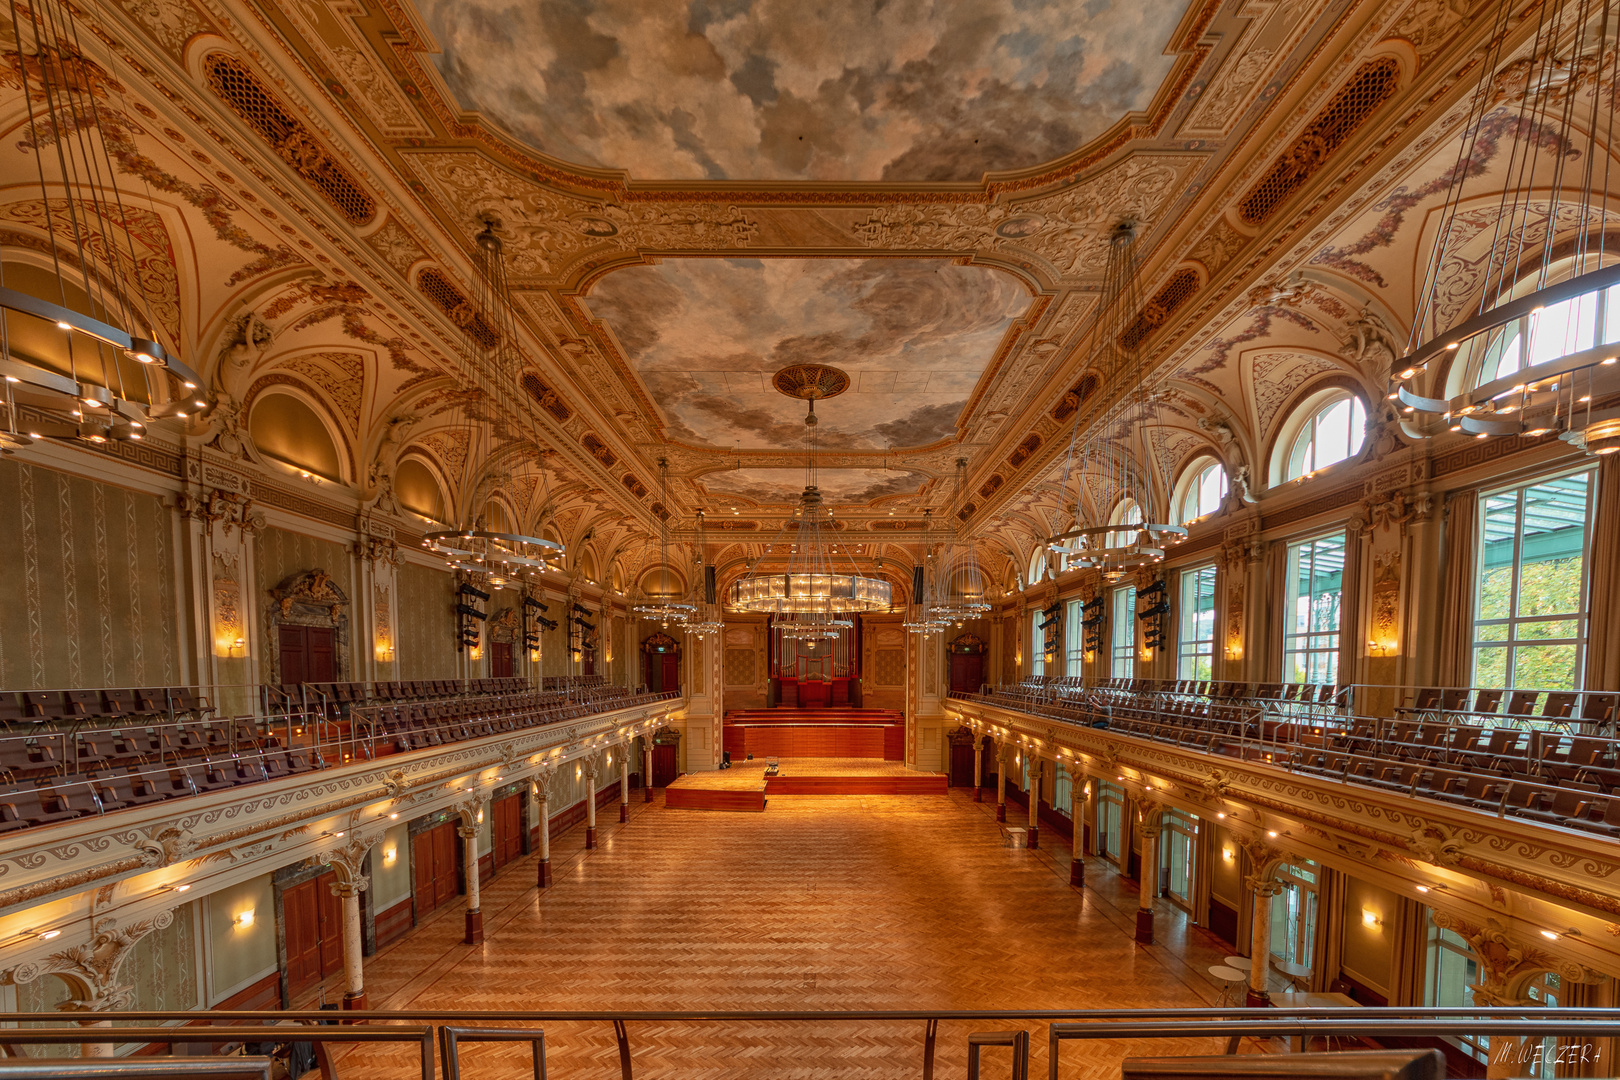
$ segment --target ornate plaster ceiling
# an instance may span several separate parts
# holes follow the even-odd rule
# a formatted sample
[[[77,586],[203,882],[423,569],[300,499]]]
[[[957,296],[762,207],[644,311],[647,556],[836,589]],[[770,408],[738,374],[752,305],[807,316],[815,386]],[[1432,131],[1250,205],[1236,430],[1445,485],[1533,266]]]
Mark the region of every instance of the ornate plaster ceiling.
[[[974,181],[986,172],[1028,168],[1070,154],[1128,112],[1146,108],[1172,66],[1164,51],[1186,5],[1180,0],[892,0],[886,3],[809,5],[789,0],[691,0],[683,4],[629,4],[595,0],[547,0],[522,6],[490,0],[417,0],[417,7],[441,49],[434,62],[458,101],[552,158],[580,165],[624,169],[637,178],[667,180]]]
[[[817,469],[815,484],[829,504],[868,505],[878,500],[917,494],[925,486],[926,478],[913,473],[895,469]],[[720,500],[732,497],[760,504],[795,504],[805,485],[804,469],[743,468],[704,475],[698,481],[710,495]],[[723,513],[729,509],[730,503],[716,502],[715,511]]]
[[[771,374],[796,363],[831,364],[851,375],[851,389],[821,405],[812,435],[816,448],[878,450],[926,446],[953,437],[965,407],[1012,324],[1030,308],[1031,296],[1014,277],[991,268],[957,265],[947,259],[677,259],[619,270],[602,278],[586,302],[591,314],[603,320],[662,415],[670,439],[716,448],[789,449],[803,445],[805,405],[772,389]]]

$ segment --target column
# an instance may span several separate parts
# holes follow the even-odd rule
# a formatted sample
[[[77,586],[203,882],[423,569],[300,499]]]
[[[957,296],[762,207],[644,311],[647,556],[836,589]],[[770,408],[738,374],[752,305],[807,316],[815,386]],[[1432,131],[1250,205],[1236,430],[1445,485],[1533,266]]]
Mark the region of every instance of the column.
[[[982,804],[982,788],[983,748],[981,736],[975,731],[973,744],[974,750],[973,762],[974,766],[973,773],[974,801]]]
[[[587,825],[585,849],[590,850],[596,848],[596,791],[601,762],[599,757],[594,755],[583,763],[583,771],[587,789],[586,798],[586,817]]]
[[[1006,820],[1006,773],[1010,758],[1010,749],[1004,740],[998,742],[997,751],[998,769],[997,804],[996,821],[1004,823]]]
[[[1028,848],[1033,849],[1039,848],[1039,803],[1045,765],[1044,760],[1031,754],[1028,771],[1030,776],[1028,814]]]
[[[1071,778],[1071,818],[1073,829],[1071,856],[1070,884],[1074,887],[1084,888],[1085,867],[1084,862],[1085,809],[1087,800],[1084,790],[1086,779],[1084,773],[1072,773]]]
[[[1250,984],[1245,1003],[1249,1007],[1269,1007],[1268,979],[1271,931],[1271,901],[1281,890],[1281,884],[1273,880],[1251,880],[1254,894],[1251,939],[1251,961]]]
[[[483,923],[480,904],[478,853],[478,843],[479,827],[475,824],[461,824],[457,830],[463,841],[467,891],[464,944],[479,945],[484,941]]]
[[[363,879],[356,881],[334,881],[330,886],[333,894],[342,901],[342,935],[345,988],[341,1006],[345,1010],[363,1010],[369,1008],[363,982],[362,933],[360,906],[360,895],[368,883]],[[475,863],[473,868],[476,873],[476,838],[474,844]]]
[[[650,804],[653,800],[652,770],[653,758],[653,737],[649,734],[643,737],[643,767],[644,801]]]
[[[629,764],[631,753],[631,745],[627,743],[620,748],[619,784],[620,788],[620,820],[622,824],[628,822],[629,788]]]
[[[1154,809],[1151,814],[1145,813],[1141,836],[1141,869],[1139,887],[1139,902],[1136,920],[1135,940],[1142,944],[1154,944],[1154,903],[1159,890],[1159,861],[1158,842],[1161,830],[1158,810]],[[1143,804],[1146,812],[1148,804]]]
[[[549,789],[555,774],[549,768],[536,775],[531,788],[535,798],[535,819],[538,824],[538,851],[537,886],[542,889],[551,887],[553,880],[550,858],[549,816]]]

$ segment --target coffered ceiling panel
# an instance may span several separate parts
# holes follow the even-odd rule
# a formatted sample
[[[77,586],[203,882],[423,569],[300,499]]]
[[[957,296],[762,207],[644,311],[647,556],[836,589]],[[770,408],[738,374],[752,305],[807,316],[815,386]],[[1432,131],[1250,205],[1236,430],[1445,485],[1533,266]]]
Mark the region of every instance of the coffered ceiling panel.
[[[636,178],[670,180],[973,181],[987,171],[1027,168],[1071,153],[1129,111],[1145,108],[1172,66],[1164,51],[1186,5],[1182,0],[917,0],[811,5],[792,0],[690,0],[686,3],[643,4],[595,0],[549,0],[517,6],[501,0],[416,0],[440,48],[436,66],[459,101],[545,154],[575,164],[626,169]]]
[[[958,265],[947,259],[876,258],[872,259],[677,259],[619,270],[603,278],[585,304],[612,331],[631,368],[643,380],[674,440],[717,448],[778,449],[803,446],[805,405],[772,389],[771,375],[792,364],[828,364],[850,375],[849,391],[819,404],[813,438],[815,448],[876,450],[923,446],[951,437],[965,405],[1015,320],[1028,311],[1032,297],[1014,277],[993,269]]]

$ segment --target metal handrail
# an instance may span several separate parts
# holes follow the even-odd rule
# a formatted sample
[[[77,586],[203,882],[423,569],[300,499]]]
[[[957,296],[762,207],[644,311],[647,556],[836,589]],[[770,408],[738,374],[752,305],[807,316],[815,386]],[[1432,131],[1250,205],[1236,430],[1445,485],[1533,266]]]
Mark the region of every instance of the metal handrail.
[[[272,1080],[273,1058],[260,1056],[202,1057],[172,1057],[0,1060],[0,1080],[153,1080]]]
[[[1017,1021],[1047,1023],[1051,1077],[1055,1078],[1061,1042],[1089,1039],[1149,1039],[1218,1036],[1235,1045],[1237,1038],[1306,1038],[1327,1035],[1421,1037],[1498,1035],[1620,1037],[1620,1008],[1221,1008],[1188,1009],[1048,1010],[1001,1010],[699,1011],[653,1010],[620,1012],[388,1010],[343,1012],[341,1026],[236,1027],[245,1020],[318,1021],[330,1026],[336,1017],[331,1010],[156,1011],[3,1014],[6,1021],[49,1024],[47,1028],[7,1029],[3,1041],[11,1043],[77,1044],[101,1042],[202,1043],[233,1042],[419,1042],[423,1080],[434,1080],[433,1041],[436,1034],[450,1048],[443,1053],[446,1078],[459,1078],[458,1043],[474,1041],[529,1042],[543,1079],[543,1029],[469,1027],[489,1023],[613,1023],[618,1041],[623,1079],[633,1080],[627,1025],[638,1022],[799,1022],[820,1024],[859,1021],[917,1022],[924,1025],[923,1076],[932,1076],[935,1036],[941,1021]],[[85,1027],[86,1022],[185,1020],[187,1027]],[[979,1045],[1010,1045],[996,1040],[1026,1036],[1025,1031],[979,1034]]]

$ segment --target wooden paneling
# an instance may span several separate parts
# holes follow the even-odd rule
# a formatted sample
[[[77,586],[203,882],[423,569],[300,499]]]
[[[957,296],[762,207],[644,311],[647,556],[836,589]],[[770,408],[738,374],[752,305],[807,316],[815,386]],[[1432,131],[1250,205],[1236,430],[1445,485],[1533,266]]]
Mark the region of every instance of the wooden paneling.
[[[743,755],[751,754],[755,757],[837,757],[885,759],[885,733],[891,728],[886,725],[795,724],[767,726],[737,725],[727,730],[727,749],[732,749],[735,739],[731,732],[740,733]],[[733,749],[733,760],[738,759],[737,751]]]
[[[406,899],[389,908],[375,914],[375,934],[377,947],[381,947],[401,937],[413,927],[411,900]]]
[[[503,865],[523,855],[522,794],[516,794],[495,801],[492,805],[493,822],[492,839],[492,870],[497,870]]]
[[[948,793],[948,779],[945,774],[930,773],[913,776],[783,776],[768,778],[766,795],[943,795]]]
[[[711,789],[696,787],[671,787],[666,790],[666,807],[707,810],[762,812],[765,808],[765,790],[763,784],[759,788],[750,790],[732,789]]]
[[[447,822],[418,834],[412,840],[413,892],[417,920],[457,895],[457,870],[456,847],[459,840],[454,822]]]

